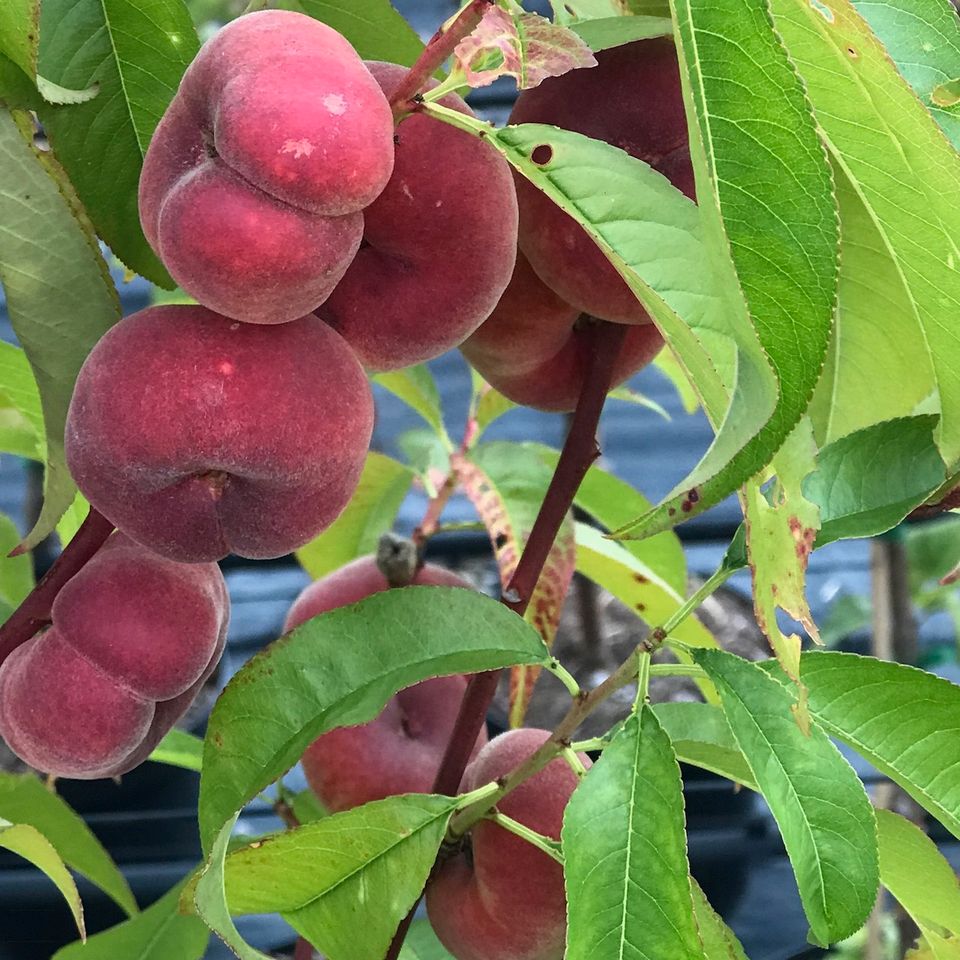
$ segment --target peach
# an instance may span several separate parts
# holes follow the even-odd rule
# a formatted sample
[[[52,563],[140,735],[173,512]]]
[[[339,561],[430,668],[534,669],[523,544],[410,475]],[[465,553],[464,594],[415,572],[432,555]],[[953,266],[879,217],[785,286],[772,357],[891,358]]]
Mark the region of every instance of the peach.
[[[543,851],[491,821],[482,819],[470,830],[471,854],[459,854],[441,866],[427,888],[427,911],[435,933],[457,960],[562,960],[565,945],[566,906],[562,866]],[[554,759],[545,768],[516,788],[499,803],[497,810],[543,835],[559,840],[565,806],[578,783],[578,777],[563,759]],[[530,756],[551,736],[547,730],[525,728],[512,730],[491,740],[467,768],[462,787],[466,792],[507,775]]]
[[[415,114],[402,121],[396,132],[394,172],[386,188],[364,212],[363,244],[341,282],[317,312],[347,339],[367,368],[380,371],[399,368],[430,359],[460,344],[492,310],[511,277],[516,251],[517,208],[514,188],[507,163],[487,144],[434,118]],[[388,99],[407,71],[394,64],[372,62],[367,65]],[[440,101],[444,105],[468,114],[470,110],[460,98],[451,93]]]
[[[372,430],[373,407],[369,384],[350,349],[340,336],[312,315],[277,327],[237,323],[199,306],[151,306],[119,322],[98,342],[80,370],[67,418],[66,459],[77,486],[97,509],[130,537],[171,559],[194,563],[215,560],[233,552],[249,558],[278,557],[306,543],[329,525],[348,502],[358,482]]]
[[[392,795],[411,792],[429,793],[467,685],[465,676],[448,676],[429,679],[396,693],[378,717],[367,724],[335,729],[319,737],[306,751],[301,761],[309,784],[323,804],[331,811],[337,812]],[[322,613],[357,601],[390,587],[371,555],[360,558],[308,586],[297,599],[286,617],[285,632]],[[418,585],[472,587],[456,574],[429,563],[420,569],[411,583]],[[486,732],[479,736],[474,752],[486,742]],[[393,637],[383,637],[382,642],[393,642]]]
[[[393,165],[393,122],[390,107],[380,89],[350,44],[331,27],[302,14],[277,9],[244,15],[223,28],[203,48],[184,75],[179,90],[154,133],[145,157],[139,188],[140,215],[145,235],[176,281],[199,302],[230,317],[255,323],[281,323],[302,317],[324,301],[346,270],[360,245],[364,210],[387,184]]]
[[[223,650],[230,606],[223,578],[215,564],[179,564],[154,554],[117,532],[65,586],[53,602],[50,626],[16,649],[0,667],[0,734],[25,763],[58,776],[86,779],[121,775],[139,764],[181,716],[218,663]]]
[[[589,363],[587,328],[595,320],[564,301],[540,280],[521,252],[511,281],[492,314],[460,347],[462,354],[486,381],[514,402],[547,411],[572,411],[576,406]],[[652,323],[633,326],[627,332],[613,371],[611,383],[616,386],[649,363],[663,345],[662,337]]]
[[[576,70],[546,80],[537,87],[521,93],[510,116],[510,123],[544,123],[571,130],[617,146],[636,158],[646,161],[689,197],[694,198],[694,180],[676,50],[671,39],[653,37],[597,52],[597,67]],[[651,321],[621,276],[580,226],[527,180],[516,177],[520,213],[519,244],[538,276],[560,296],[583,312],[610,321],[638,324]]]

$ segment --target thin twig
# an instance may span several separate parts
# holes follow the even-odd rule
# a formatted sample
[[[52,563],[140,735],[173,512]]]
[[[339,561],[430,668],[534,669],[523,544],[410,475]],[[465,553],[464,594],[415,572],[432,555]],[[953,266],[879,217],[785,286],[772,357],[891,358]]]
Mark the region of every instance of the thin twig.
[[[432,37],[419,57],[394,92],[391,101],[395,118],[407,113],[416,106],[414,98],[420,93],[443,63],[452,55],[457,45],[476,28],[483,16],[493,5],[493,0],[473,0],[445,30],[441,29]]]
[[[551,547],[586,472],[599,455],[596,433],[602,407],[611,383],[613,368],[627,330],[624,325],[599,322],[592,328],[588,346],[590,356],[575,414],[555,471],[515,572],[502,597],[502,602],[520,616],[525,612]],[[486,721],[486,716],[498,685],[500,671],[488,671],[471,676],[431,792],[449,795],[456,793],[475,742]],[[396,960],[420,898],[399,926],[384,960]],[[597,691],[611,681],[614,673]]]
[[[43,577],[11,616],[0,628],[0,664],[16,649],[27,641],[43,626],[49,623],[53,601],[60,590],[90,559],[104,543],[114,528],[112,523],[91,507],[85,520],[73,538]]]

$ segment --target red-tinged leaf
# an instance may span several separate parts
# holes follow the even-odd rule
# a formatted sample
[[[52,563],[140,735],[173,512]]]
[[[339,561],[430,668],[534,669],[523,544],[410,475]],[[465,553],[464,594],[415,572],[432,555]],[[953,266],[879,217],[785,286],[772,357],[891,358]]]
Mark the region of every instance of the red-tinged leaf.
[[[476,509],[489,534],[498,566],[502,586],[506,588],[516,568],[551,478],[551,472],[540,459],[518,444],[499,442],[479,445],[468,457],[456,455],[450,459],[459,481]],[[526,612],[525,619],[534,626],[548,648],[552,645],[576,563],[576,548],[572,516],[567,516],[550,551]],[[522,723],[539,670],[538,666],[521,665],[511,670],[509,698],[509,716],[512,727]]]
[[[533,88],[549,76],[558,76],[576,68],[595,66],[596,60],[589,46],[573,31],[536,14],[513,16],[499,7],[492,7],[484,16],[476,29],[455,48],[454,56],[470,87],[486,86],[502,76],[514,76],[520,89]]]
[[[536,14],[526,14],[519,17],[518,27],[523,47],[523,60],[524,74],[519,80],[520,89],[533,88],[549,77],[562,75],[573,69],[596,66],[597,62],[592,50],[582,38],[572,30],[552,22]]]

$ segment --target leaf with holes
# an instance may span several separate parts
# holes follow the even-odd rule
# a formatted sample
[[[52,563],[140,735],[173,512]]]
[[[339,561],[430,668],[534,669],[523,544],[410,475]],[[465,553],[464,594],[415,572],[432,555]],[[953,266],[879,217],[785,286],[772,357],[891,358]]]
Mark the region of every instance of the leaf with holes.
[[[902,298],[924,340],[933,369],[941,416],[936,440],[948,469],[960,459],[960,347],[951,320],[960,305],[960,272],[956,267],[960,252],[960,156],[897,70],[888,53],[848,0],[819,0],[815,5],[789,0],[772,0],[771,7],[777,28],[802,75],[826,144],[874,223],[874,234],[889,258],[889,273],[896,276],[903,288]],[[872,272],[861,283],[872,283]]]
[[[821,944],[833,943],[859,930],[873,908],[879,883],[876,838],[876,823],[872,807],[858,776],[816,723],[805,736],[792,713],[796,703],[793,691],[771,677],[764,669],[725,652],[702,650],[693,655],[717,687],[730,728],[779,827],[798,884],[801,900],[814,937]],[[801,674],[807,680],[806,663]]]
[[[281,0],[277,6],[306,14],[331,26],[347,38],[364,60],[381,60],[411,66],[423,50],[423,45],[416,33],[388,0],[350,0],[349,4],[338,0]]]
[[[445,797],[411,794],[376,801],[280,834],[266,837],[227,855],[224,873],[227,901],[233,915],[279,913],[330,960],[363,960],[384,955],[398,924],[417,899],[427,879],[457,800]],[[345,916],[364,916],[363,924],[344,924]],[[369,910],[370,903],[377,903],[377,910]]]
[[[199,806],[201,836],[205,850],[210,850],[216,837],[244,805],[296,763],[308,745],[321,734],[336,727],[364,723],[374,718],[397,690],[433,676],[486,671],[519,664],[542,666],[550,657],[536,631],[501,604],[481,594],[457,588],[412,586],[399,590],[387,591],[310,619],[251,659],[231,680],[215,705],[209,720],[205,739]]]
[[[568,907],[567,960],[634,956],[642,942],[646,956],[686,960],[705,960],[694,917],[687,857],[680,771],[670,743],[649,706],[642,707],[639,715],[631,715],[570,798],[564,814],[562,838]]]
[[[57,156],[66,169],[100,236],[123,263],[161,286],[173,286],[167,272],[146,241],[140,225],[137,202],[137,188],[143,157],[155,128],[177,88],[183,72],[200,47],[187,7],[179,0],[44,0],[41,11],[39,70],[49,81],[76,91],[98,86],[100,94],[85,103],[41,107],[40,116]]]
[[[24,543],[32,548],[48,534],[74,498],[75,487],[66,468],[63,438],[67,411],[77,373],[90,348],[121,315],[116,291],[94,237],[89,233],[66,178],[50,157],[36,152],[11,114],[0,108],[0,168],[4,189],[0,193],[0,280],[4,286],[11,323],[32,368],[42,405],[47,444],[42,515]],[[32,404],[29,387],[20,377],[20,382],[4,380],[4,389],[17,390],[24,403]],[[22,412],[35,422],[24,406]]]
[[[455,455],[452,460],[458,479],[487,529],[495,554],[502,588],[506,589],[515,571],[553,473],[540,459],[536,451],[522,445],[506,442],[480,444],[467,456]],[[572,519],[568,513],[551,547],[525,613],[525,619],[534,626],[548,648],[552,645],[575,566],[575,548]],[[511,726],[521,726],[541,666],[524,664],[513,668],[510,678],[509,717]]]
[[[938,102],[937,89],[960,77],[960,38],[957,26],[957,14],[949,0],[853,0],[855,7],[881,41],[902,74],[956,148],[960,151],[960,112]]]
[[[367,456],[358,485],[348,505],[333,523],[315,539],[296,551],[297,558],[313,579],[318,579],[358,557],[375,551],[381,535],[389,530],[410,487],[413,475],[409,468],[382,454],[371,451]]]
[[[803,496],[801,485],[804,478],[814,469],[816,450],[809,421],[804,419],[772,461],[775,476],[768,492],[763,489],[760,476],[747,484],[744,495],[748,555],[753,577],[754,609],[759,623],[787,674],[798,680],[801,639],[797,634],[786,635],[780,629],[777,618],[778,607],[803,624],[810,636],[819,642],[819,636],[804,591],[806,570],[820,523],[818,506]],[[805,711],[805,700],[801,696],[797,716],[804,728],[810,723]]]

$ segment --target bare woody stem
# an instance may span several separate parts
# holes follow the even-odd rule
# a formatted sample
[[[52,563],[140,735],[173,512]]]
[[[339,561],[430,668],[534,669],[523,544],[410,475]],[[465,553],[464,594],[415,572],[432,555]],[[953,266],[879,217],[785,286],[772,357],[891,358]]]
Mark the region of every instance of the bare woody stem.
[[[589,358],[575,414],[555,471],[517,567],[501,601],[520,616],[525,612],[547,557],[583,477],[600,454],[596,434],[600,415],[612,378],[614,366],[627,330],[625,325],[598,322],[592,329],[587,345]],[[433,787],[433,793],[454,795],[458,788],[474,744],[484,724],[499,681],[500,671],[488,671],[471,676]],[[413,917],[416,905],[399,926],[384,960],[396,960]]]
[[[494,0],[473,0],[445,30],[441,29],[432,37],[419,57],[393,94],[391,101],[395,118],[411,111],[416,105],[414,99],[423,89],[441,66],[452,54],[457,45],[476,28],[483,16],[494,4]]]
[[[16,649],[27,641],[43,626],[49,622],[53,601],[60,590],[90,559],[100,548],[114,529],[113,524],[91,507],[89,513],[74,537],[47,572],[17,609],[0,628],[0,664]]]

